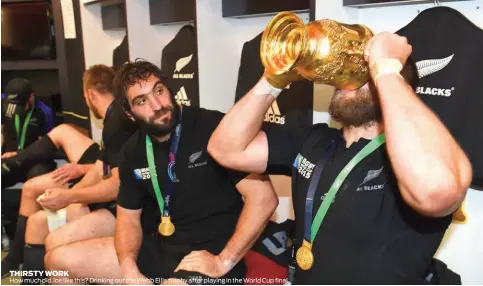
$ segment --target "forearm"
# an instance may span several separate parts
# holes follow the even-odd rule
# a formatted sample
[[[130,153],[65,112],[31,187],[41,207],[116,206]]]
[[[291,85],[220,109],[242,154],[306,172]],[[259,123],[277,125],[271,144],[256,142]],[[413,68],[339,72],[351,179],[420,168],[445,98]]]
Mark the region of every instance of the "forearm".
[[[115,247],[119,263],[120,266],[127,264],[138,267],[136,263],[138,254],[141,247],[143,237],[141,225],[139,222],[126,221],[126,220],[121,219],[116,223],[115,234]]]
[[[232,267],[242,259],[260,236],[278,204],[278,200],[276,196],[265,196],[263,197],[247,197],[234,233],[219,256],[223,263]]]
[[[94,163],[90,164],[78,164],[79,168],[80,166],[84,174],[84,177],[91,169],[92,168],[93,168],[97,165]]]
[[[82,203],[86,204],[91,203],[96,203],[109,202],[117,199],[120,184],[119,177],[116,169],[115,175],[114,171],[111,177],[102,180],[96,184],[87,187],[74,189],[69,191],[69,195],[71,203]]]
[[[72,187],[71,190],[79,189],[88,187],[98,183],[101,181],[103,176],[102,171],[102,163],[101,161],[97,161],[86,173],[79,182]]]
[[[377,85],[383,116],[388,153],[402,192],[420,205],[421,211],[426,208],[429,212],[451,208],[450,204],[459,200],[471,181],[471,167],[467,158],[452,136],[436,115],[418,98],[402,78],[393,74],[380,77]]]

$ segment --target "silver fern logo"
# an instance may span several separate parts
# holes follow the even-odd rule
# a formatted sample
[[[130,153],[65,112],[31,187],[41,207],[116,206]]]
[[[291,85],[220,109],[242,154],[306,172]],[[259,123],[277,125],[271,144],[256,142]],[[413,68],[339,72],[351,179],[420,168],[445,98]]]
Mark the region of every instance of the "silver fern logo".
[[[369,170],[368,173],[361,184],[359,185],[362,185],[378,177],[381,173],[384,167],[382,167],[378,170]]]
[[[422,78],[432,74],[441,70],[447,66],[450,63],[454,56],[454,54],[452,55],[442,59],[438,59],[424,60],[417,62],[416,64],[418,72],[419,78]]]
[[[180,58],[176,63],[176,67],[174,71],[175,72],[180,72],[185,66],[189,64],[192,58],[193,54],[190,55],[186,57]]]
[[[439,59],[422,60],[416,63],[417,68],[418,72],[419,78],[423,78],[439,71],[443,69],[450,63],[454,56],[453,54],[445,58]],[[454,87],[450,88],[439,88],[419,86],[416,90],[416,93],[421,94],[438,96],[447,97],[451,96],[452,92],[455,88]]]
[[[203,161],[204,162],[197,163],[198,159],[199,160],[203,153],[203,149],[190,155],[189,158],[188,168],[193,168],[202,166],[207,165],[207,160]]]
[[[174,71],[173,78],[178,79],[193,79],[194,75],[194,73],[190,73],[184,74],[178,73],[191,62],[193,55],[192,53],[191,55],[179,59],[176,63],[175,69]]]
[[[384,184],[380,184],[370,185],[371,186],[365,185],[365,184],[379,177],[383,170],[384,166],[383,165],[380,169],[376,170],[369,170],[367,174],[362,183],[358,186],[357,191],[366,191],[381,190],[384,188]]]
[[[189,162],[192,164],[196,162],[196,160],[197,160],[201,157],[203,150],[201,150],[201,151],[193,153],[193,154],[189,156]]]

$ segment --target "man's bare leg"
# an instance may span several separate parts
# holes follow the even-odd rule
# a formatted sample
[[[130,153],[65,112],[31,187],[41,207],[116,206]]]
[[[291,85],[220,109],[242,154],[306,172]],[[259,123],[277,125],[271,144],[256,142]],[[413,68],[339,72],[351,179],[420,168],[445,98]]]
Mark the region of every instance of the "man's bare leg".
[[[59,148],[62,148],[67,157],[71,163],[77,163],[85,151],[94,143],[93,140],[82,133],[72,126],[67,124],[62,124],[55,128],[46,135],[31,144],[26,148],[15,155],[2,160],[1,170],[2,172],[2,177],[7,178],[11,171],[24,165],[28,165],[40,160],[51,160],[54,156]]]
[[[109,210],[105,209],[100,209],[85,215],[77,219],[54,231],[48,235],[45,241],[46,249],[47,253],[52,251],[59,246],[83,240],[102,237],[113,236],[115,229],[115,218]]]
[[[47,217],[47,213],[43,210],[37,212],[29,217],[26,230],[25,237],[25,244],[44,244],[47,236],[50,232],[48,228]],[[79,218],[89,213],[89,210],[87,206],[80,204],[72,204],[67,207],[67,215],[66,219],[67,223],[74,221]]]
[[[39,211],[30,216],[27,222],[27,227],[25,237],[25,244],[23,256],[23,270],[29,271],[42,270],[44,269],[45,246],[45,239],[50,232],[48,227],[47,212],[45,211]],[[89,212],[88,208],[82,205],[75,204],[67,207],[67,221],[73,221],[86,214]],[[34,281],[29,281],[29,277],[24,277],[24,283],[31,283]]]
[[[87,284],[91,283],[96,284],[121,284],[119,280],[115,280],[122,278],[114,245],[114,238],[112,237],[105,237],[79,241],[58,247],[45,255],[45,265],[47,270],[61,270],[68,271],[70,276],[68,279],[62,279],[62,277],[53,277],[51,284]],[[83,278],[101,279],[99,281],[95,281]],[[109,281],[110,278],[114,281]]]
[[[51,173],[43,175],[31,179],[24,183],[22,190],[20,205],[19,214],[28,217],[41,209],[40,205],[37,202],[37,198],[44,193],[46,189],[53,188],[67,188],[68,186],[67,182],[61,180],[57,180],[53,179]]]
[[[24,184],[22,190],[19,213],[16,226],[16,235],[12,242],[11,249],[9,253],[2,263],[2,276],[9,274],[9,270],[17,270],[20,264],[23,260],[26,228],[28,217],[34,214],[41,209],[40,205],[36,201],[39,196],[44,193],[45,189],[54,187],[63,188],[68,188],[65,183],[53,180],[50,174],[45,174],[31,179]]]
[[[83,154],[94,142],[93,140],[85,135],[79,131],[73,126],[69,124],[61,124],[53,129],[47,134],[54,144],[56,145],[57,149],[63,149],[69,161],[73,163],[77,163]]]

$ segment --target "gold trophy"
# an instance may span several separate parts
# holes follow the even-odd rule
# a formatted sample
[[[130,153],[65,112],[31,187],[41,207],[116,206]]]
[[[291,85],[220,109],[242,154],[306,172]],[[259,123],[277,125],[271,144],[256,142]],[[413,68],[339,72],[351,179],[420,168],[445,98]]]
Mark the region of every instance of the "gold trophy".
[[[313,21],[305,25],[296,14],[289,12],[281,12],[272,19],[264,31],[261,42],[260,53],[261,59],[266,71],[265,75],[270,83],[276,87],[283,88],[277,85],[277,78],[288,78],[292,80],[303,78],[316,82],[334,86],[339,89],[353,90],[359,88],[369,81],[370,77],[369,68],[364,58],[365,45],[373,35],[372,31],[363,25],[349,25],[330,20],[323,20]]]

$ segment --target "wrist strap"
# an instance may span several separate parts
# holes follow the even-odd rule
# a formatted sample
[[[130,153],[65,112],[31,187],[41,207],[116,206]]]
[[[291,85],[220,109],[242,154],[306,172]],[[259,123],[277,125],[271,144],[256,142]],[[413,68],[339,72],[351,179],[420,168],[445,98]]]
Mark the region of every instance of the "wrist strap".
[[[381,76],[391,74],[395,74],[401,77],[400,72],[401,71],[403,67],[400,61],[396,59],[378,59],[372,63],[370,67],[373,72],[373,74],[375,74],[374,78],[374,82],[377,87],[377,81]]]
[[[269,83],[265,77],[262,77],[258,83],[257,83],[253,89],[253,93],[256,95],[260,95],[261,96],[266,95],[270,95],[274,97],[276,99],[283,89],[278,88],[274,87]]]

